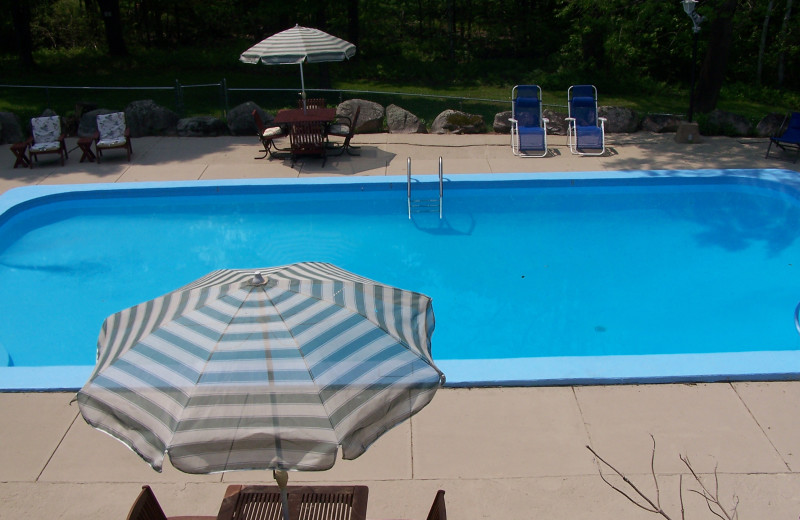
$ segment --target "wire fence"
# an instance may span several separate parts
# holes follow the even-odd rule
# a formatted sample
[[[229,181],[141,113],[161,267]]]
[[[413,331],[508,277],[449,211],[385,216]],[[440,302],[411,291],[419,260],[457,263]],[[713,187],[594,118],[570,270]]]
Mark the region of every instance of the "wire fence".
[[[118,87],[98,86],[30,85],[0,84],[0,97],[10,105],[23,107],[27,112],[24,116],[37,115],[47,108],[66,114],[80,106],[96,106],[100,108],[124,109],[130,102],[142,99],[148,99],[173,110],[181,117],[189,115],[215,115],[224,119],[231,108],[250,100],[267,110],[275,110],[296,104],[300,94],[296,88],[272,88],[230,87],[225,78],[216,83],[183,84],[178,80],[171,86],[122,86]],[[386,91],[338,89],[307,89],[306,93],[315,97],[324,97],[329,104],[337,104],[348,99],[358,98],[365,99],[384,105],[395,104],[399,106],[410,105],[417,111],[407,108],[413,112],[422,112],[421,118],[425,118],[449,108],[493,117],[495,112],[510,109],[510,98],[502,99]]]

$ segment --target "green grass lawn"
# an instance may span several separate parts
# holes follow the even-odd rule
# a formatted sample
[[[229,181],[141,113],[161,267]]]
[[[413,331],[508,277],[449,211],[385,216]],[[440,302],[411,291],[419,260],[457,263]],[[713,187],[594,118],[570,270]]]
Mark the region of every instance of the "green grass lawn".
[[[33,85],[41,88],[0,87],[0,111],[14,112],[23,120],[35,116],[48,107],[65,117],[74,112],[77,103],[91,103],[103,108],[122,109],[134,100],[151,99],[184,115],[222,115],[225,109],[252,100],[269,112],[295,105],[300,87],[299,66],[248,65],[238,62],[238,51],[247,47],[244,42],[233,42],[228,48],[133,51],[129,59],[112,61],[97,51],[41,51],[36,54],[37,69],[21,70],[13,56],[0,57],[0,82],[7,85]],[[334,63],[323,65],[305,65],[306,89],[315,96],[324,96],[330,104],[356,97],[374,101],[383,105],[396,104],[416,114],[429,125],[438,114],[447,108],[482,114],[490,129],[495,113],[510,109],[511,84],[495,84],[490,80],[453,81],[450,85],[427,86],[401,80],[381,81],[349,77],[352,73],[370,69],[365,64]],[[599,104],[631,108],[641,115],[652,113],[686,114],[688,107],[688,89],[645,81],[634,95],[629,88],[619,89],[626,95],[615,95],[611,92],[599,92]],[[783,112],[800,107],[800,95],[734,86],[723,90],[718,108],[741,114],[755,122],[770,112]],[[563,89],[543,91],[544,103],[564,113],[568,84]],[[331,78],[332,92],[313,91],[323,83],[321,75],[326,65]],[[176,80],[183,86],[180,96],[176,95]],[[224,80],[228,88],[227,94],[219,85]],[[287,90],[240,90],[236,89],[283,89]],[[491,69],[484,77],[492,78]]]

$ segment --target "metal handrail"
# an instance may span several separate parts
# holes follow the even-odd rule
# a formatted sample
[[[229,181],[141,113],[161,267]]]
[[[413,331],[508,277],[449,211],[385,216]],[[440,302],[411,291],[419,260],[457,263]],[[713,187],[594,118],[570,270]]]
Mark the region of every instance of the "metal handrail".
[[[411,199],[411,160],[410,156],[407,160],[407,198],[408,218],[411,219],[412,211],[413,207],[420,207],[432,208],[437,199]],[[439,179],[439,196],[438,200],[439,218],[443,219],[443,160],[441,156],[439,158],[439,169],[438,173]]]

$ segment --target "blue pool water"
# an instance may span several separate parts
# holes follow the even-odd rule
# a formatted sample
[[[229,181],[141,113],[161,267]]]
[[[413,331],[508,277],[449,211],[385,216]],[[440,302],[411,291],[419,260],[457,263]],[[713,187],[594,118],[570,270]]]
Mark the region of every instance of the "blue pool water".
[[[303,261],[326,261],[375,280],[431,295],[437,320],[432,353],[452,384],[561,382],[784,377],[799,371],[800,334],[795,330],[793,311],[800,297],[800,242],[800,199],[791,172],[774,171],[660,172],[509,176],[455,176],[446,181],[444,215],[419,213],[407,219],[405,178],[305,182],[189,183],[12,189],[0,201],[0,288],[0,366],[0,388],[13,379],[78,379],[54,386],[80,387],[94,361],[97,333],[106,315],[165,293],[220,267],[257,268]],[[434,188],[433,182],[414,183],[417,195]],[[33,383],[14,382],[28,389]]]

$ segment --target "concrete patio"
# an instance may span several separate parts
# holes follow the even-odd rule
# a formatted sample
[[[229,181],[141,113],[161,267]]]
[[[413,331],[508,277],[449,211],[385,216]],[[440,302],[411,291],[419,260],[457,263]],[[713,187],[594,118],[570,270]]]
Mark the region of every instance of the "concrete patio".
[[[681,518],[678,487],[682,475],[686,519],[716,518],[697,494],[687,491],[698,487],[679,458],[683,454],[712,490],[717,469],[720,502],[731,507],[738,496],[739,518],[797,519],[800,512],[800,381],[519,388],[441,389],[429,407],[382,437],[359,460],[338,462],[332,470],[320,473],[291,473],[290,483],[356,483],[370,486],[368,517],[424,519],[437,489],[444,489],[450,519],[556,519],[635,520],[654,517],[621,497],[601,480],[587,444],[629,477],[654,500],[657,490],[649,470],[653,435],[657,445],[654,465],[663,508],[673,520]],[[12,169],[14,158],[6,145],[0,153],[0,192],[19,186],[39,184],[278,177],[405,175],[408,156],[415,175],[436,173],[438,158],[442,156],[445,174],[671,169],[779,168],[800,171],[800,165],[779,154],[764,160],[767,140],[714,137],[692,145],[675,144],[671,134],[608,135],[609,152],[604,157],[575,157],[570,154],[564,137],[552,137],[549,144],[556,154],[546,159],[522,159],[512,156],[507,136],[399,135],[385,134],[357,135],[352,144],[361,146],[361,156],[329,158],[323,169],[318,159],[307,159],[291,167],[289,160],[254,160],[259,148],[255,137],[184,138],[152,137],[133,140],[133,160],[128,163],[123,152],[109,152],[102,164],[82,163],[74,139],[69,139],[70,158],[63,167],[56,161],[43,160],[32,169]],[[117,441],[89,427],[80,416],[73,393],[0,393],[0,410],[5,418],[0,425],[0,519],[124,519],[142,484],[151,484],[167,515],[216,514],[227,485],[234,483],[273,483],[270,472],[248,472],[198,476],[182,474],[169,465],[159,474]]]

